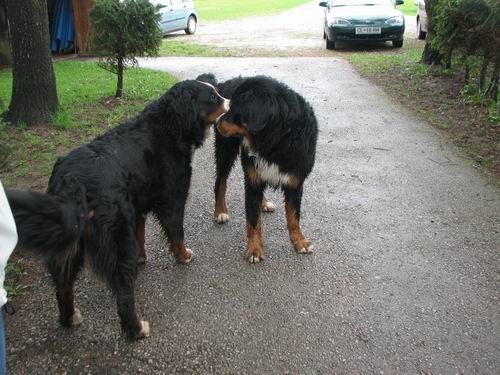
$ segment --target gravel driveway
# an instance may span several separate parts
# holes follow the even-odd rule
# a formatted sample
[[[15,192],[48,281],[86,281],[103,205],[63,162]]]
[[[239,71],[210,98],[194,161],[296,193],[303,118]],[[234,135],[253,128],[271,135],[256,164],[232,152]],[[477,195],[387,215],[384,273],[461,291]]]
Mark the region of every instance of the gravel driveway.
[[[207,23],[200,19],[197,32],[193,35],[185,35],[184,32],[175,33],[165,39],[166,43],[170,39],[216,47],[222,49],[228,49],[234,52],[238,51],[247,56],[252,53],[279,54],[310,56],[326,56],[331,55],[333,51],[326,51],[322,28],[324,16],[324,9],[318,6],[319,1],[313,1],[306,4],[278,14],[258,17],[249,17],[235,20]],[[406,17],[406,37],[415,39],[415,17]],[[385,45],[387,49],[392,49],[391,45],[388,41]],[[385,44],[380,43],[379,48]]]
[[[267,260],[255,266],[245,261],[244,205],[241,167],[237,166],[229,182],[228,198],[232,219],[225,227],[212,222],[214,166],[211,140],[195,154],[193,182],[184,226],[188,243],[195,253],[194,262],[187,266],[176,265],[154,223],[149,221],[146,235],[150,262],[140,271],[136,294],[140,315],[151,323],[151,338],[129,345],[120,336],[114,300],[107,288],[87,272],[78,280],[76,300],[83,316],[83,325],[71,332],[58,327],[55,297],[47,275],[43,274],[16,304],[17,314],[5,317],[10,373],[49,374],[61,373],[132,374],[142,373],[229,374],[496,374],[500,373],[499,254],[499,189],[493,188],[452,143],[387,97],[380,89],[359,77],[346,62],[333,58],[163,58],[141,62],[141,66],[167,70],[182,80],[210,70],[223,80],[238,75],[267,74],[284,81],[305,96],[314,107],[320,124],[316,166],[306,183],[303,204],[303,231],[315,244],[315,253],[309,256],[296,255],[288,240],[281,195],[274,191],[267,194],[277,205],[277,212],[263,217],[263,233]]]

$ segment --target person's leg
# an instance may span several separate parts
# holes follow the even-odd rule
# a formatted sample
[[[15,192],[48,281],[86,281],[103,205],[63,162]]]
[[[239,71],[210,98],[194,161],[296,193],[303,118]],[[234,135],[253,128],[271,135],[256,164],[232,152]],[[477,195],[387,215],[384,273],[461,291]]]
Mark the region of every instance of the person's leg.
[[[5,375],[6,373],[6,351],[4,330],[3,323],[3,317],[2,312],[0,306],[0,375]]]

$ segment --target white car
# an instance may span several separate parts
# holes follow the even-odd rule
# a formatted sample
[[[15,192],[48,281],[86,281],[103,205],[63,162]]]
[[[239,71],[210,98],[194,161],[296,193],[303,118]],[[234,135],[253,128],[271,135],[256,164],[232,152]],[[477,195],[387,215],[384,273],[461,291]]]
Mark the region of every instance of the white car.
[[[424,40],[428,31],[427,16],[425,8],[425,0],[415,0],[415,5],[417,5],[416,26],[416,30],[417,38],[421,40]]]
[[[194,34],[196,30],[198,18],[196,12],[195,5],[193,0],[149,0],[152,4],[161,6],[160,12],[161,16],[160,25],[160,29],[164,35],[173,32],[183,30],[188,34]]]

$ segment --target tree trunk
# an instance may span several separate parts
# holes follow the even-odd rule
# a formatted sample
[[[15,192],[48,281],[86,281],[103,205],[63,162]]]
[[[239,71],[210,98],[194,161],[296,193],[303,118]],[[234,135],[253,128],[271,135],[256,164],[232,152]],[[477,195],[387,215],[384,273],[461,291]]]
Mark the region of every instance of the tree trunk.
[[[123,59],[121,56],[119,59],[118,57],[117,70],[118,79],[117,82],[117,88],[115,96],[119,98],[121,98],[123,94],[123,76],[124,66]]]
[[[464,63],[464,81],[465,85],[468,85],[470,80],[470,69],[469,62],[466,60]]]
[[[423,53],[422,52],[421,62],[430,65],[436,65],[440,64],[443,58],[442,54],[438,51],[434,50],[431,44],[434,32],[434,7],[437,3],[437,0],[427,0],[425,4],[425,8],[427,16],[428,30],[426,37],[426,42]]]
[[[32,0],[28,1],[6,0],[7,8],[7,17],[9,22],[12,46],[13,68],[13,85],[11,101],[8,112],[5,118],[15,124],[24,123],[30,126],[50,123],[53,114],[58,106],[58,102],[55,77],[49,47],[49,35],[47,5],[46,0]]]
[[[500,76],[500,57],[498,56],[497,56],[493,70],[493,71],[491,79],[490,84],[485,93],[485,97],[494,100],[496,103],[498,100],[498,87]]]
[[[482,93],[484,89],[485,88],[486,78],[487,69],[489,64],[489,58],[486,56],[484,56],[480,72],[479,83],[479,89]]]

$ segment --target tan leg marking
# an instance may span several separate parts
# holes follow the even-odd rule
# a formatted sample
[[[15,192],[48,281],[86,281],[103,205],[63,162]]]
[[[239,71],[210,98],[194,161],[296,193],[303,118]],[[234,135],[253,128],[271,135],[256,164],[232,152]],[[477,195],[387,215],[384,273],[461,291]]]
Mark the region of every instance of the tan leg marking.
[[[222,180],[219,186],[216,197],[216,201],[214,213],[214,220],[219,224],[223,224],[229,221],[229,216],[225,198],[226,194],[227,184],[227,175]]]
[[[254,228],[247,222],[247,237],[248,241],[247,248],[247,257],[250,263],[257,263],[262,260],[263,260],[264,256],[264,251],[262,238],[261,225],[260,221],[258,221],[256,227]]]
[[[313,250],[313,246],[310,241],[306,240],[300,228],[299,222],[297,219],[294,204],[285,198],[285,209],[287,221],[287,225],[289,233],[290,239],[296,251],[300,253],[311,253]]]
[[[301,184],[301,180],[298,177],[291,175],[289,178],[288,185],[289,187],[297,189],[296,188]]]
[[[246,171],[248,177],[251,183],[256,186],[260,185],[262,182],[260,176],[254,167],[248,167],[248,168]]]

